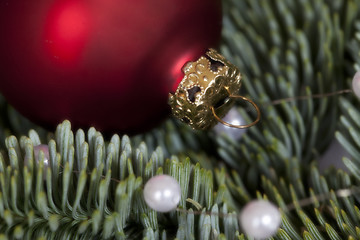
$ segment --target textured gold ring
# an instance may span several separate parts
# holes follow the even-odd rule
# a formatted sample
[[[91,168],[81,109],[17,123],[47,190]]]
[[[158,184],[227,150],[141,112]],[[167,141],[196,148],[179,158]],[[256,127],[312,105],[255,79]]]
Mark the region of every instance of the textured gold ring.
[[[253,106],[257,112],[257,116],[256,120],[249,124],[245,125],[234,125],[224,121],[219,117],[217,115],[215,111],[214,107],[211,107],[212,113],[214,117],[215,117],[217,121],[226,126],[234,128],[242,129],[250,127],[254,125],[259,121],[261,117],[261,113],[258,106],[251,100],[243,96],[234,95],[230,95],[229,98],[234,99],[240,98],[241,99],[248,102],[253,105]]]
[[[188,62],[183,66],[182,71],[184,75],[175,92],[169,94],[169,103],[171,107],[173,115],[185,123],[189,125],[194,129],[203,130],[207,130],[212,128],[219,122],[230,127],[241,128],[245,128],[255,125],[260,119],[260,112],[255,103],[245,97],[237,95],[241,86],[241,75],[239,69],[228,61],[220,54],[213,49],[209,49],[205,56],[201,56],[197,61],[192,62]],[[234,100],[236,98],[240,98],[252,104],[258,113],[257,119],[251,124],[238,126],[227,123],[221,120],[231,108],[235,102],[228,99]]]

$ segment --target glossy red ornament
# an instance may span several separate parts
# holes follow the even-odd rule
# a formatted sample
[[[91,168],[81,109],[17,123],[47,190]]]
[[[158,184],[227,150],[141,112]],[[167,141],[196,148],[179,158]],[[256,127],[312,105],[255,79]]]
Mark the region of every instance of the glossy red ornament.
[[[93,0],[10,0],[0,2],[0,91],[15,108],[31,120],[44,126],[54,126],[67,118],[77,127],[84,127],[94,126],[103,131],[119,131],[128,133],[141,131],[158,122],[168,113],[169,108],[167,104],[168,94],[181,76],[181,68],[185,62],[196,59],[210,47],[216,46],[220,37],[221,25],[221,4],[220,0]]]

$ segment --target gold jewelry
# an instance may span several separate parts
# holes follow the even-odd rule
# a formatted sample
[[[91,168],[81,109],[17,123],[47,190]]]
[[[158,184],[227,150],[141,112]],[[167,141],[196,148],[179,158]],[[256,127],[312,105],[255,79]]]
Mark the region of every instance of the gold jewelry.
[[[237,125],[231,124],[222,120],[222,119],[218,117],[215,111],[214,107],[211,107],[212,112],[217,121],[226,126],[235,128],[242,129],[250,127],[254,125],[259,121],[261,117],[261,113],[257,105],[251,100],[243,96],[235,95],[229,97],[232,98],[240,98],[252,104],[256,110],[258,114],[256,120],[249,124],[245,125]]]
[[[193,129],[206,130],[211,128],[219,122],[227,126],[239,128],[245,128],[255,125],[260,119],[260,110],[254,102],[247,98],[237,95],[241,86],[241,75],[237,67],[232,64],[228,61],[214,49],[209,49],[205,56],[201,56],[196,62],[189,62],[185,64],[183,68],[184,76],[177,89],[174,94],[169,94],[169,103],[171,107],[173,115],[182,121],[190,125]],[[221,120],[233,105],[236,98],[240,98],[252,104],[258,113],[258,117],[253,123],[246,125],[232,125]]]

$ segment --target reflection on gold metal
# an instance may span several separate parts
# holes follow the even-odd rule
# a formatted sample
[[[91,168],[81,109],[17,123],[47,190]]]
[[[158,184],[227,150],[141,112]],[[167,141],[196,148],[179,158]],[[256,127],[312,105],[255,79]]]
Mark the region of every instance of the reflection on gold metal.
[[[171,107],[173,115],[191,126],[193,129],[206,130],[211,128],[219,122],[230,127],[243,128],[252,126],[260,120],[260,110],[254,102],[247,98],[237,95],[241,86],[241,75],[238,69],[213,49],[209,49],[205,56],[200,57],[196,62],[189,62],[183,66],[184,77],[180,83],[175,93],[169,95],[169,103]],[[240,98],[252,104],[258,113],[257,119],[251,124],[238,126],[227,123],[221,120],[233,105],[236,98]]]

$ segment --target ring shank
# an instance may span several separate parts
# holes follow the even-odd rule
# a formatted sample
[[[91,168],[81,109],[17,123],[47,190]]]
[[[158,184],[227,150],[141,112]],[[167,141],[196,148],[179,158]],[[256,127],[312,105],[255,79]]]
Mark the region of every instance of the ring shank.
[[[258,123],[261,117],[261,113],[258,106],[250,99],[247,98],[243,96],[233,95],[228,96],[233,99],[237,99],[239,98],[243,100],[248,102],[253,105],[253,106],[257,112],[257,116],[256,120],[249,124],[245,125],[234,125],[224,121],[220,118],[217,115],[215,111],[214,107],[211,107],[212,112],[217,121],[224,125],[229,127],[241,129],[248,128]]]

